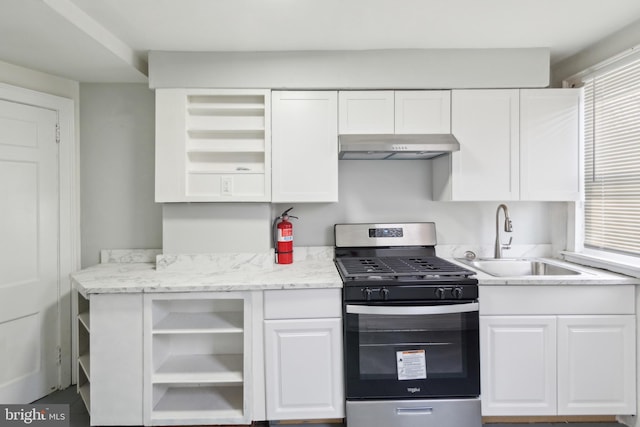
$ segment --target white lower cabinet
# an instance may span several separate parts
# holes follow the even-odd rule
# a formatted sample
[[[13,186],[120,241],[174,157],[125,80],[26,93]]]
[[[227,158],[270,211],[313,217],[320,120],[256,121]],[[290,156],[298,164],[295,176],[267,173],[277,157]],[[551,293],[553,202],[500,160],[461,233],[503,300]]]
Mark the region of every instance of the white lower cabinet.
[[[341,299],[340,289],[314,289],[312,290],[289,290],[265,291],[265,320],[264,324],[265,338],[266,411],[268,420],[281,420],[330,419],[344,417]]]
[[[482,373],[481,380],[483,415],[550,415],[556,413],[556,321],[554,316],[482,316],[480,320]]]
[[[528,287],[482,286],[480,295],[481,383],[482,414],[486,416],[591,415],[631,415],[636,413],[636,341],[635,328],[636,322],[634,288],[626,286],[557,286]],[[482,300],[488,301],[483,309]]]
[[[247,425],[253,421],[284,420],[337,419],[344,417],[341,289],[297,289],[272,291],[147,293],[78,295],[78,337],[76,342],[78,378],[78,389],[91,415],[91,425]]]
[[[143,423],[142,403],[143,395],[143,349],[142,294],[92,294],[86,298],[78,294],[78,389],[91,417],[91,425],[110,426],[139,425]]]
[[[250,324],[250,293],[221,293],[212,293],[146,294],[144,303],[145,315],[145,365],[144,420],[146,425],[250,424],[251,420],[249,400],[251,355],[251,339],[244,326]]]
[[[636,403],[635,396],[636,379],[635,346],[635,316],[558,316],[558,412],[563,415],[608,414],[635,414]]]

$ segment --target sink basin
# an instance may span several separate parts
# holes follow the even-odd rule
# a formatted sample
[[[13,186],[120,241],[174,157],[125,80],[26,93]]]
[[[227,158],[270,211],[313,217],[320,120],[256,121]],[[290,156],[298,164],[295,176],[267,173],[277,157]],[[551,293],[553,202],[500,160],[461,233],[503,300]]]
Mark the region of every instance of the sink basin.
[[[479,259],[475,260],[459,259],[458,260],[476,269],[491,275],[501,277],[539,276],[551,276],[578,275],[583,274],[579,271],[542,260],[516,259]]]

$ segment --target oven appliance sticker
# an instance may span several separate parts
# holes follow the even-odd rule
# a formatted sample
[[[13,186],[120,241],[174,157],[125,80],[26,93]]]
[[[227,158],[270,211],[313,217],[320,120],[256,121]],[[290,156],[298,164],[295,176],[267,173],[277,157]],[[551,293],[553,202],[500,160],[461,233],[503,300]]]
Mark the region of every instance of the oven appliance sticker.
[[[410,350],[408,351],[397,351],[396,354],[397,364],[398,380],[406,380],[427,379],[425,350]]]

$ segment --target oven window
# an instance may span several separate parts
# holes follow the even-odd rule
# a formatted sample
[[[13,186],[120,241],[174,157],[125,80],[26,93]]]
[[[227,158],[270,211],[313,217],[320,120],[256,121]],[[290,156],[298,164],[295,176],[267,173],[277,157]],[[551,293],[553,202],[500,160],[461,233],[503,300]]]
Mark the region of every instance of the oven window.
[[[364,380],[392,378],[398,379],[419,378],[421,370],[425,370],[426,378],[441,378],[466,377],[464,329],[464,313],[422,316],[384,315],[359,315],[355,326],[358,337],[359,369],[360,378]],[[411,372],[404,375],[399,372],[403,353],[411,356]]]

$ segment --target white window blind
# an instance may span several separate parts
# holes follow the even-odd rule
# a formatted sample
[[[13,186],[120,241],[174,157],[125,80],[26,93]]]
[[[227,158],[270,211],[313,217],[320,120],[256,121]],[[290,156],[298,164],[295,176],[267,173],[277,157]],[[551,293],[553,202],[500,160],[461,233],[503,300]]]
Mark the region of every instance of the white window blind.
[[[602,74],[584,80],[585,122],[585,246],[592,248],[640,256],[640,59]]]

